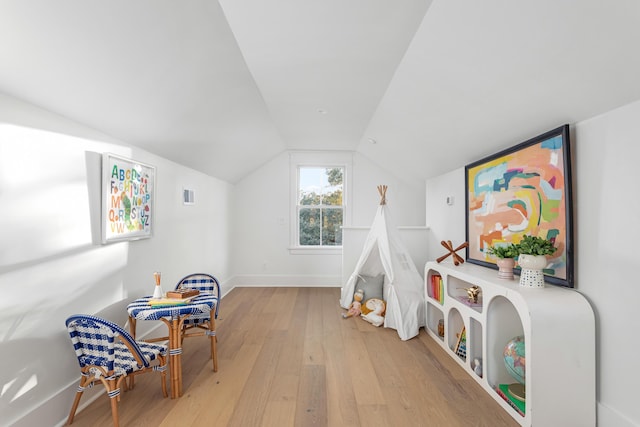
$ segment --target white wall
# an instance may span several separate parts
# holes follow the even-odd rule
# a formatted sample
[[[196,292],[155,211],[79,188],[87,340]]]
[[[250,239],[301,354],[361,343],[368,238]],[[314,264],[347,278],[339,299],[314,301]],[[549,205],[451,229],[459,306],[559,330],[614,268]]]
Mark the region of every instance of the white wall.
[[[72,402],[79,375],[78,366],[64,324],[65,318],[74,313],[100,313],[121,324],[126,320],[125,306],[127,301],[153,291],[152,271],[162,271],[164,286],[169,287],[185,274],[197,271],[211,272],[224,282],[231,274],[229,258],[229,217],[231,185],[135,148],[126,146],[114,139],[10,97],[0,94],[0,295],[0,355],[0,424],[22,426],[56,424],[65,419]],[[138,241],[101,245],[99,231],[100,191],[100,154],[111,152],[156,166],[156,213],[153,238]],[[183,185],[196,190],[196,206],[183,206],[181,199]]]
[[[393,214],[393,219],[398,227],[409,226],[425,226],[424,197],[425,184],[423,180],[408,181],[397,176],[394,172],[383,168],[363,155],[355,152],[353,163],[353,183],[352,191],[354,196],[351,226],[364,226],[369,227],[372,223],[380,201],[380,197],[377,190],[377,186],[383,184],[388,186],[386,198],[390,210]]]
[[[282,153],[236,184],[234,194],[234,233],[232,259],[233,271],[241,273],[232,280],[234,285],[276,285],[341,286],[342,261],[340,252],[324,255],[291,254],[289,250],[290,210],[289,153]],[[409,183],[398,178],[392,172],[384,170],[361,155],[353,153],[351,184],[352,197],[351,226],[369,226],[373,220],[379,201],[377,185],[384,184],[389,186],[387,199],[394,212],[396,223],[401,226],[424,226],[424,182],[418,181]]]
[[[640,229],[636,225],[640,211],[637,178],[640,154],[640,101],[572,126],[573,154],[575,229],[576,289],[590,301],[596,315],[598,427],[621,427],[640,426],[640,407],[637,403],[637,386],[640,382],[640,372],[635,365],[640,347],[636,334],[640,327],[639,318],[636,314],[638,305],[638,282],[635,269],[638,264],[634,254],[640,240]],[[464,238],[464,169],[459,169],[428,181],[426,186],[427,220],[434,240],[429,246],[436,248],[441,239],[451,235],[454,242]],[[454,207],[447,206],[442,197],[451,194],[456,196]],[[570,389],[571,384],[562,384]]]
[[[577,124],[575,128],[576,186],[577,218],[576,239],[577,289],[589,299],[596,313],[597,343],[598,425],[602,427],[640,426],[640,406],[637,401],[640,370],[635,367],[640,347],[636,334],[640,329],[638,313],[638,278],[636,270],[638,262],[634,255],[640,241],[640,229],[636,224],[640,217],[640,202],[638,187],[638,164],[640,157],[640,101]]]
[[[426,217],[427,225],[430,229],[430,238],[428,244],[429,259],[434,260],[448,252],[441,244],[441,241],[451,241],[455,249],[465,241],[465,204],[464,167],[426,181]],[[465,258],[466,250],[460,250],[458,254]],[[448,197],[452,204],[447,203]]]

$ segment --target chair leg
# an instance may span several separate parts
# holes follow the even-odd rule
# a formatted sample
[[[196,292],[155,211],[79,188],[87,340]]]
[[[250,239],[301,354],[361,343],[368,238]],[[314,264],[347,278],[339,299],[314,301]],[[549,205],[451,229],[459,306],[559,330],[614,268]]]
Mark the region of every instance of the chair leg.
[[[74,401],[68,417],[67,424],[67,425],[71,425],[73,421],[76,412],[81,398],[83,394],[84,388],[83,380],[82,378],[78,387]]]
[[[211,343],[211,354],[213,366],[213,371],[216,372],[218,371],[217,348],[217,338],[215,328],[215,321],[213,315],[210,318],[209,325],[209,329],[208,333]]]
[[[112,413],[113,423],[114,427],[119,427],[118,403],[120,392],[115,393],[114,391],[118,389],[118,384],[116,380],[107,380],[108,385],[107,389],[108,391],[108,395],[110,398],[111,409]]]
[[[111,401],[111,406],[113,421],[114,427],[119,427],[118,409],[118,405],[117,398],[114,397],[110,399]]]
[[[168,397],[168,395],[166,383],[166,372],[167,362],[166,357],[159,356],[159,358],[160,366],[164,366],[164,369],[161,370],[161,384],[164,398]]]

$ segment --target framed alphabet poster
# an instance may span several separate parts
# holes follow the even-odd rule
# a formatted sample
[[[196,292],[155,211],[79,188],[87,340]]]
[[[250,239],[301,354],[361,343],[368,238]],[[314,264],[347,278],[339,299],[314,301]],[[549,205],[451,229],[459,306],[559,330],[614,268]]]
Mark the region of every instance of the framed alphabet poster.
[[[155,167],[109,153],[104,153],[103,157],[102,174],[102,243],[127,240],[134,240],[151,237],[154,218],[154,203]]]

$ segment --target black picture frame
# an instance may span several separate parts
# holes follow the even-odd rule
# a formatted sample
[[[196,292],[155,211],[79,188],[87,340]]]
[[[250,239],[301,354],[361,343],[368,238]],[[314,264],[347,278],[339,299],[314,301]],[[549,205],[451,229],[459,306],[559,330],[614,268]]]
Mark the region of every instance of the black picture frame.
[[[466,262],[497,269],[496,261],[487,252],[488,246],[519,242],[525,234],[535,235],[552,240],[557,249],[555,254],[548,257],[549,262],[545,271],[545,281],[552,284],[574,288],[573,217],[572,176],[569,125],[564,125],[465,166],[465,202],[466,240],[468,244]]]

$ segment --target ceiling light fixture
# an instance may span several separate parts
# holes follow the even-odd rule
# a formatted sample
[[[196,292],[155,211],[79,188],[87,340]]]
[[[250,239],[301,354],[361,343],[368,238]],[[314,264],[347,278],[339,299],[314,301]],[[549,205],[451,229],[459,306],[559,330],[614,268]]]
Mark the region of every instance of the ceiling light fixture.
[[[324,115],[328,113],[326,110],[322,109],[318,109],[317,112]]]
[[[367,138],[367,141],[371,144],[377,144],[377,141],[375,139],[371,138]]]

